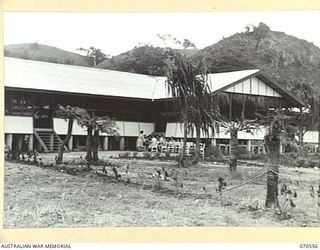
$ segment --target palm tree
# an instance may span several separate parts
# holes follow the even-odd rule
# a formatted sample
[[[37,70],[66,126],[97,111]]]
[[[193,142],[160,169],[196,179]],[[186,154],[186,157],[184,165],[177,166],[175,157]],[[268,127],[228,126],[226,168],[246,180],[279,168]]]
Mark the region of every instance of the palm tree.
[[[279,206],[278,197],[278,182],[280,155],[280,145],[282,141],[293,141],[296,130],[294,118],[285,114],[282,110],[277,110],[270,116],[264,117],[260,117],[259,123],[264,126],[268,126],[268,130],[265,136],[264,141],[265,146],[268,157],[268,161],[267,190],[267,194],[266,198],[265,207],[269,208],[273,206],[277,207]]]
[[[172,95],[174,101],[178,104],[178,108],[181,114],[181,119],[184,125],[184,136],[182,152],[180,159],[181,164],[183,165],[185,160],[186,143],[188,134],[188,131],[193,130],[193,125],[195,126],[196,134],[196,146],[194,163],[198,163],[200,156],[200,141],[201,129],[207,133],[208,133],[209,129],[214,122],[214,117],[216,113],[213,109],[212,100],[208,83],[207,70],[204,60],[201,61],[196,65],[190,60],[178,54],[170,56],[166,61],[166,72],[168,93]]]

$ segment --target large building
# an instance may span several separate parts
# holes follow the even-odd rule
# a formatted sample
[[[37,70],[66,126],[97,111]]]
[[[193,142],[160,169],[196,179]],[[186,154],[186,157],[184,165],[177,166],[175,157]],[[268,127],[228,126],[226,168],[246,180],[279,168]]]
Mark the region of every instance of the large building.
[[[28,140],[29,150],[36,149],[48,152],[57,150],[60,140],[67,135],[67,122],[55,115],[55,110],[58,104],[75,106],[94,111],[98,115],[107,115],[114,119],[118,125],[120,138],[118,139],[103,133],[100,137],[101,150],[135,150],[136,139],[141,129],[146,134],[161,133],[168,137],[182,138],[182,126],[178,122],[178,111],[168,93],[165,82],[167,78],[108,70],[11,58],[5,58],[4,65],[5,107],[5,144],[12,149],[20,148],[24,140]],[[241,114],[241,110],[245,108],[247,117],[252,117],[256,111],[264,112],[277,107],[299,107],[303,105],[301,102],[273,81],[269,79],[257,69],[222,73],[209,74],[209,82],[213,97],[216,99],[221,111],[235,118]],[[240,144],[247,145],[249,151],[261,151],[261,144],[264,134],[262,129],[253,134],[242,132],[238,133]],[[72,136],[68,146],[69,150],[83,150],[85,147],[86,129],[74,124]],[[227,150],[229,135],[223,132],[210,135],[211,139]]]

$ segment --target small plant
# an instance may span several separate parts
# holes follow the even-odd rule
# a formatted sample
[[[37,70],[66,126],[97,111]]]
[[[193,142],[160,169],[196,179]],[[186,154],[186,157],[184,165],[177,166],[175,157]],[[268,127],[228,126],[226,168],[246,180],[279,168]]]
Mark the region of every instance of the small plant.
[[[149,152],[143,152],[143,158],[149,160],[151,159],[151,153]]]
[[[223,177],[219,177],[218,180],[218,188],[217,186],[216,191],[221,193],[226,187],[227,185],[227,183]]]
[[[162,180],[161,182],[162,178],[161,171],[157,169],[155,169],[155,171],[152,176],[152,177],[155,181],[156,185],[154,185],[160,188],[162,187]]]
[[[287,184],[283,183],[280,189],[280,191],[278,211],[276,211],[276,213],[279,217],[280,220],[290,219],[292,217],[290,213],[292,209],[296,207],[295,202],[294,204],[294,199],[298,197],[297,192],[289,188],[289,187]]]
[[[118,169],[115,165],[112,169],[112,170],[114,174],[116,179],[120,179],[121,178],[121,174],[119,174]]]
[[[316,214],[318,222],[320,223],[320,183],[318,186],[318,190],[314,190],[316,189],[312,186],[314,185],[310,185],[310,190],[309,188],[311,199],[312,197],[313,204],[313,208]]]
[[[176,193],[179,193],[179,188],[183,188],[184,187],[183,183],[179,181],[179,172],[176,168],[173,173],[172,178],[174,182],[174,185],[176,189]]]
[[[119,153],[119,157],[120,159],[125,158],[129,158],[129,152],[122,152],[124,153]]]

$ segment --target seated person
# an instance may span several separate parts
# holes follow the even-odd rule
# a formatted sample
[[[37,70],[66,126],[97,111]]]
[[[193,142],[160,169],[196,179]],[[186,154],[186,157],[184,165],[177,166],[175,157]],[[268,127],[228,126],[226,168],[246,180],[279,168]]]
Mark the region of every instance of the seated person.
[[[159,140],[159,145],[165,146],[166,144],[166,140],[162,134]]]
[[[154,135],[151,140],[151,142],[150,147],[152,151],[152,147],[153,148],[158,146],[158,141],[156,137]]]
[[[151,149],[151,137],[149,136],[145,136],[145,142],[144,140],[145,149],[148,151],[152,150]]]

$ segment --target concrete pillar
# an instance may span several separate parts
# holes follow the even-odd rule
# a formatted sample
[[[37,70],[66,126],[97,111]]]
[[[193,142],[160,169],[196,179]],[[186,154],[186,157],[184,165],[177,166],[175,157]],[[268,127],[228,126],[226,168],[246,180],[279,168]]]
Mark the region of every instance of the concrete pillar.
[[[52,133],[50,136],[50,142],[49,151],[53,151],[54,145],[54,136]]]
[[[17,149],[20,150],[22,149],[23,139],[24,141],[24,136],[22,135],[18,135],[17,138]]]
[[[124,141],[125,138],[124,137],[120,137],[120,150],[123,151],[124,149],[125,143],[125,139]]]
[[[74,138],[73,137],[74,143],[74,149],[79,149],[79,137],[77,136],[73,136]]]
[[[32,133],[30,136],[29,134],[28,143],[28,149],[29,151],[33,151],[33,142],[34,138]]]
[[[108,136],[105,136],[103,142],[103,150],[106,150],[104,151],[108,150]]]
[[[216,146],[217,144],[217,140],[215,139],[211,139],[211,142],[212,146]]]
[[[251,141],[252,140],[248,139],[247,144],[247,149],[248,153],[251,153]]]
[[[71,136],[68,143],[68,149],[71,150],[73,149],[73,136]]]
[[[11,151],[12,147],[13,135],[11,134],[6,134],[5,137],[5,143],[9,148]]]
[[[280,153],[282,156],[284,148],[282,142],[280,142]]]

